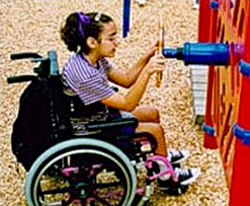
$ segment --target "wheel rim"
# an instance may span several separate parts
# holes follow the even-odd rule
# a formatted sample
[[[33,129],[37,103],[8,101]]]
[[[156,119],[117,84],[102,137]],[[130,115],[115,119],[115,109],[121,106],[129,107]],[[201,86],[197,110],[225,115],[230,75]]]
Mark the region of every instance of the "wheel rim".
[[[44,196],[54,196],[56,189],[44,191],[43,185],[46,180],[46,175],[51,167],[55,164],[62,160],[69,159],[71,160],[78,156],[83,156],[80,158],[87,158],[91,157],[95,159],[94,164],[89,162],[87,166],[85,162],[84,168],[78,169],[80,170],[89,168],[94,165],[101,165],[104,160],[107,162],[102,165],[103,169],[110,170],[110,171],[114,170],[117,177],[120,182],[110,182],[105,184],[98,182],[98,176],[104,170],[98,171],[96,183],[87,181],[89,180],[80,175],[76,175],[77,181],[70,180],[71,176],[67,177],[60,176],[52,177],[59,185],[63,183],[67,184],[65,189],[65,187],[57,189],[58,193],[64,193],[64,196],[58,198],[62,198],[65,205],[71,205],[67,203],[80,203],[77,205],[96,205],[100,206],[105,205],[126,205],[130,197],[131,187],[131,180],[127,171],[123,164],[116,158],[112,155],[103,151],[98,151],[94,149],[74,149],[61,154],[47,162],[40,171],[38,169],[33,185],[32,196],[34,205],[50,205],[48,201]],[[67,165],[63,167],[67,168],[76,168],[77,164],[75,163],[72,165]],[[52,198],[51,204],[58,202]],[[102,187],[107,186],[109,190],[105,192],[102,190],[108,189]],[[68,198],[65,194],[69,194]],[[81,196],[77,199],[77,195]],[[89,188],[91,182],[92,186]],[[70,200],[71,197],[74,200]]]

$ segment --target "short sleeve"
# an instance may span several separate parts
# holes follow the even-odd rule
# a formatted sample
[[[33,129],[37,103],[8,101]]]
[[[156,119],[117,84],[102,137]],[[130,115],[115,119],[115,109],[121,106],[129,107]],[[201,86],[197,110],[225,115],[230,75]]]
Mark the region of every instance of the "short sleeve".
[[[90,78],[83,82],[81,82],[79,86],[77,91],[76,91],[79,96],[86,106],[87,105],[97,102],[101,100],[109,97],[113,95],[114,93],[114,91],[110,86],[107,79],[106,80],[105,76],[99,75],[97,75]]]
[[[104,70],[106,76],[108,76],[109,72],[114,68],[114,64],[111,62],[106,58],[102,58],[100,61],[100,65]]]

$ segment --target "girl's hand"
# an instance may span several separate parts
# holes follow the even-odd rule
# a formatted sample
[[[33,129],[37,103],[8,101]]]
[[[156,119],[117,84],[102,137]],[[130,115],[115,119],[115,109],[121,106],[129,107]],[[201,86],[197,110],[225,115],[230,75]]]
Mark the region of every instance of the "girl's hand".
[[[166,58],[161,54],[155,54],[149,61],[147,65],[146,66],[146,72],[150,75],[152,75],[154,73],[159,71],[159,72],[164,70],[166,66]]]

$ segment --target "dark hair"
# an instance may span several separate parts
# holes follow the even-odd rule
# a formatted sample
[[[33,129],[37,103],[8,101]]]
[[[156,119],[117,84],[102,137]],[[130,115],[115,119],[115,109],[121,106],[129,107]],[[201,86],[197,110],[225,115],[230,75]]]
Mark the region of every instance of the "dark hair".
[[[90,50],[86,43],[86,39],[89,37],[94,37],[97,41],[101,42],[100,35],[101,31],[102,33],[103,28],[103,24],[113,21],[112,18],[104,14],[99,13],[95,12],[89,13],[84,14],[83,12],[77,12],[71,14],[67,17],[65,25],[61,28],[60,32],[61,38],[65,43],[70,51],[72,51],[77,52],[78,48],[79,45],[80,47],[82,52],[88,54]]]

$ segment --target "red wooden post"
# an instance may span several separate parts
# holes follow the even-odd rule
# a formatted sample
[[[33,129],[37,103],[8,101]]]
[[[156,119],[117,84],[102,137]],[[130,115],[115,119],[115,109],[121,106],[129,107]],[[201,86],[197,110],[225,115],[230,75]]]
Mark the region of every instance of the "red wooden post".
[[[206,108],[206,112],[205,121],[203,126],[204,132],[205,130],[204,137],[204,147],[206,148],[213,149],[218,148],[214,132],[214,124],[212,114],[212,100],[213,96],[214,74],[215,76],[214,70],[214,66],[212,65],[210,66],[209,66],[207,86],[207,93]],[[217,16],[217,12],[216,10],[212,10],[210,6],[210,0],[201,1],[199,25],[200,29],[199,30],[199,42],[215,42],[216,34]],[[210,128],[210,132],[206,131],[206,127]]]
[[[235,145],[235,152],[233,168],[232,179],[230,191],[230,206],[250,206],[250,144],[244,143],[244,140],[238,138]],[[250,140],[250,79],[250,71],[249,71],[249,75],[246,74],[242,76],[241,90],[239,110],[237,125],[244,130],[246,135],[248,134]],[[246,30],[244,49],[243,61],[246,63],[246,66],[249,66],[249,70],[250,70],[250,2],[249,0],[247,5],[246,3],[246,22],[245,26]]]
[[[211,10],[209,4],[210,4],[210,0],[202,0],[200,1],[199,12],[199,28],[198,41],[201,42],[208,42],[209,40],[209,36],[210,20],[210,16]]]

